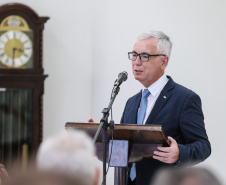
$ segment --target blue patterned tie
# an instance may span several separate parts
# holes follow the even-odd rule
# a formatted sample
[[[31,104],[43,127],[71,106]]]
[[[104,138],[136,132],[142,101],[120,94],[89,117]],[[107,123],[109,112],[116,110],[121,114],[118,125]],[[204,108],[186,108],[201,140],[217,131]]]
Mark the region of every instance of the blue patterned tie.
[[[143,124],[143,121],[145,117],[147,105],[147,99],[150,94],[149,90],[147,89],[146,88],[143,92],[141,101],[140,108],[138,112],[137,119],[137,124]],[[135,163],[133,163],[130,173],[130,177],[132,181],[136,178],[136,167]]]

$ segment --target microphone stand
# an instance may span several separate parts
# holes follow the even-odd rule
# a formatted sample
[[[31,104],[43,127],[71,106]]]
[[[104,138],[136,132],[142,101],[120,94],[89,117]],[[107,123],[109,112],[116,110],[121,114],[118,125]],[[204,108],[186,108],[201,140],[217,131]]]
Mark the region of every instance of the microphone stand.
[[[101,184],[106,185],[106,156],[107,150],[106,152],[107,146],[107,131],[108,127],[111,127],[111,129],[114,129],[114,125],[110,125],[108,122],[109,113],[112,107],[112,105],[120,89],[119,86],[115,86],[117,87],[114,87],[114,90],[110,100],[110,102],[107,108],[104,108],[102,112],[103,114],[103,116],[101,120],[100,121],[100,125],[97,131],[93,140],[94,145],[95,144],[98,137],[102,129],[103,129],[103,133],[102,137],[103,143],[103,183]]]

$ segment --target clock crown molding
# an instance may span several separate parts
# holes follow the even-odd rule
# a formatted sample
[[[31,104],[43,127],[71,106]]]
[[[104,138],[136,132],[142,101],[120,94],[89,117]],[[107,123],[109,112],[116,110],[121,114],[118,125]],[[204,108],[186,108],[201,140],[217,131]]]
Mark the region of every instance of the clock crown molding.
[[[19,13],[21,15],[22,13],[25,17],[29,17],[35,23],[43,24],[50,18],[48,17],[39,17],[37,13],[34,10],[27,6],[23,4],[19,3],[7,3],[9,4],[5,4],[1,6],[0,7],[0,21],[2,21],[2,14],[6,14],[11,15],[14,13]]]

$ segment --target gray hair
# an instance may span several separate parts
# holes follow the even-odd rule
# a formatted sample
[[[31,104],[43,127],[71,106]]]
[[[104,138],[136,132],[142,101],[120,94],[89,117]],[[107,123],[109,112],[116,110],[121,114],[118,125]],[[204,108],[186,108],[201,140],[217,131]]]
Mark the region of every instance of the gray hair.
[[[145,33],[141,34],[138,38],[138,40],[153,38],[156,39],[157,43],[157,49],[159,53],[160,54],[164,54],[168,56],[170,59],[171,49],[173,44],[170,39],[167,35],[160,31],[152,31],[148,33]]]
[[[74,178],[78,182],[82,182],[83,185],[87,185],[94,184],[96,176],[97,168],[97,164],[94,157],[95,155],[95,149],[91,139],[86,133],[81,131],[72,130],[67,133],[63,133],[47,139],[43,142],[41,144],[38,151],[37,156],[37,165],[38,169],[48,172],[53,172],[61,174],[66,174]]]
[[[198,185],[222,185],[221,183],[215,175],[215,174],[208,169],[199,167],[187,167],[189,168],[183,167],[180,167],[176,168],[170,168],[164,169],[159,171],[155,177],[151,185],[183,185],[187,184]]]

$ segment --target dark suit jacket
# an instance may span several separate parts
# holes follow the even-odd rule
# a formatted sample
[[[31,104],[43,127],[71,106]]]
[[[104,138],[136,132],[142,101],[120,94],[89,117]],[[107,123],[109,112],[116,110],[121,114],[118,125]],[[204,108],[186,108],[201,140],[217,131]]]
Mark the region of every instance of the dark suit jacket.
[[[207,136],[204,123],[204,117],[202,112],[201,103],[200,97],[192,91],[174,82],[171,77],[167,76],[169,80],[163,89],[158,98],[145,124],[149,124],[162,125],[164,131],[166,135],[174,138],[177,142],[179,147],[180,153],[180,160],[179,164],[190,163],[197,163],[205,160],[209,156],[211,152],[211,148],[210,143]],[[137,175],[136,180],[138,185],[148,185],[150,182],[154,174],[159,168],[169,166],[177,166],[174,164],[166,164],[161,162],[154,159],[143,159],[136,163],[136,169]],[[136,124],[137,118],[137,114],[140,103],[142,93],[140,92],[129,99],[126,104],[121,121],[121,123],[130,124]]]

